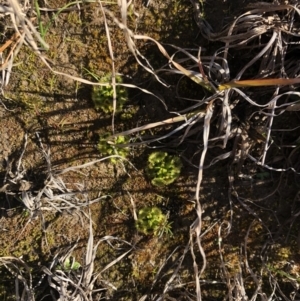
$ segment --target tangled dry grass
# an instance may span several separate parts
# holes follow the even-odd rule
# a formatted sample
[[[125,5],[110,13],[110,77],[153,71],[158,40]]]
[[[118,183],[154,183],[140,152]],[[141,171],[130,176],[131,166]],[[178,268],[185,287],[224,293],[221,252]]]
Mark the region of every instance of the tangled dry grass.
[[[179,259],[175,262],[162,290],[154,293],[151,289],[138,300],[174,300],[172,292],[182,289],[181,300],[218,300],[203,294],[203,287],[209,285],[212,293],[215,286],[225,286],[227,292],[221,300],[299,300],[299,275],[283,271],[292,288],[288,296],[280,286],[276,272],[268,263],[269,252],[275,240],[274,233],[249,203],[248,199],[242,196],[237,185],[238,180],[252,181],[260,169],[281,174],[289,172],[299,175],[299,127],[292,119],[299,109],[299,65],[297,61],[299,38],[300,5],[298,0],[283,4],[265,2],[251,3],[246,10],[221,32],[216,33],[204,18],[198,2],[192,1],[196,21],[203,36],[209,41],[223,45],[210,55],[202,56],[201,49],[186,49],[178,45],[165,45],[148,36],[136,34],[127,24],[129,4],[124,0],[118,1],[120,17],[103,6],[101,1],[95,1],[102,13],[112,65],[112,83],[114,90],[114,107],[116,107],[116,84],[138,89],[159,99],[173,117],[159,122],[150,123],[118,133],[114,132],[112,137],[137,134],[152,128],[172,126],[170,130],[162,135],[148,138],[138,134],[134,143],[123,146],[156,145],[172,148],[188,143],[191,139],[197,144],[200,156],[197,168],[198,180],[195,184],[195,195],[191,201],[195,204],[196,218],[190,226],[189,239]],[[186,76],[199,85],[199,89],[203,89],[203,99],[192,99],[193,104],[180,111],[173,112],[159,95],[140,87],[129,84],[115,83],[114,55],[107,18],[111,19],[123,32],[128,48],[138,64],[164,86],[168,86],[162,75]],[[90,225],[90,237],[87,245],[86,258],[81,271],[65,272],[54,268],[58,263],[62,264],[76,246],[57,254],[49,266],[42,269],[50,287],[55,291],[52,296],[54,300],[95,300],[103,298],[101,292],[108,287],[116,289],[112,283],[106,282],[103,287],[95,285],[102,272],[94,272],[93,263],[99,242],[117,240],[121,244],[127,245],[128,249],[107,266],[105,270],[121,260],[134,248],[130,243],[114,237],[103,237],[94,246],[91,216],[85,213]],[[33,10],[32,2],[9,0],[0,6],[1,16],[10,16],[13,33],[11,39],[1,48],[2,60],[2,72],[1,83],[2,89],[8,84],[14,60],[23,44],[27,45],[53,73],[90,85],[100,84],[55,70],[42,50],[48,47],[28,16],[28,12]],[[100,160],[92,161],[82,165],[55,171],[51,162],[50,150],[46,150],[40,140],[40,147],[48,166],[44,187],[34,194],[29,188],[23,189],[21,196],[24,206],[31,212],[31,218],[43,215],[43,211],[52,210],[58,212],[75,209],[79,211],[100,199],[89,200],[81,183],[70,189],[63,181],[60,174],[83,168]],[[202,184],[206,170],[223,160],[228,162],[228,218],[203,230]],[[224,258],[223,241],[231,233],[235,218],[234,207],[237,201],[254,219],[246,232],[238,253],[237,266],[233,274]],[[16,279],[16,300],[35,300],[35,290],[39,285],[33,288],[30,268],[21,258],[5,257],[0,260]],[[217,229],[216,246],[220,261],[219,276],[215,279],[207,279],[205,272],[208,264],[203,239],[212,229]],[[138,47],[138,40],[145,40],[155,44],[167,63],[155,70],[147,58]],[[263,226],[266,237],[260,255],[255,258],[248,252],[249,236],[257,221]],[[25,185],[21,155],[16,173],[8,172],[0,191],[11,194],[11,185]],[[179,270],[187,256],[192,256],[194,272],[194,282],[190,284],[181,283]],[[157,273],[151,288],[164,276],[162,272],[168,262],[164,262]],[[300,213],[296,206],[289,224],[295,223]],[[89,5],[77,0],[72,6]],[[275,208],[270,212],[276,217]],[[113,115],[112,121],[113,131],[115,119]],[[192,285],[191,293],[186,288]],[[207,157],[208,152],[216,155],[212,156]],[[298,263],[291,263],[291,269]],[[196,165],[190,160],[191,167]],[[276,189],[269,195],[276,193]]]

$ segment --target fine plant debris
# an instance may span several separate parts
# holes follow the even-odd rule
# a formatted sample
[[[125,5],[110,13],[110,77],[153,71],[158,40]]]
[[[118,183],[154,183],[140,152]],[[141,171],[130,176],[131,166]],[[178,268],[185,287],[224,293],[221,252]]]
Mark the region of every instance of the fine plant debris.
[[[127,300],[153,301],[166,300],[289,300],[300,300],[300,229],[299,225],[300,207],[300,138],[299,116],[300,109],[299,74],[300,2],[296,0],[241,1],[237,0],[144,1],[47,1],[7,0],[0,3],[1,28],[0,47],[1,60],[0,93],[0,228],[0,299],[25,301],[46,300],[62,301]]]

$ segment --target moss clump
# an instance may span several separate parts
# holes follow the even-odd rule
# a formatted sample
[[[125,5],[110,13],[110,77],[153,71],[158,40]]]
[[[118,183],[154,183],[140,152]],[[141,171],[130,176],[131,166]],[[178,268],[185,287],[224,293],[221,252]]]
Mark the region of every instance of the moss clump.
[[[162,235],[163,233],[167,233],[171,234],[171,226],[166,215],[163,214],[159,208],[155,207],[146,207],[141,209],[140,209],[138,213],[138,219],[136,223],[136,227],[138,231],[146,235],[153,234],[156,236]]]
[[[101,136],[98,143],[97,148],[102,155],[107,156],[114,155],[118,155],[124,158],[126,158],[129,152],[129,148],[127,147],[118,147],[118,144],[125,144],[129,143],[129,138],[125,136],[119,136],[115,137],[111,140],[108,140],[109,134],[108,134]],[[116,163],[117,162],[119,158],[114,157],[109,159],[112,163]]]
[[[168,185],[174,182],[178,177],[180,173],[182,165],[181,161],[179,157],[170,155],[165,152],[154,152],[149,155],[148,161],[148,165],[146,171],[151,180],[151,183],[156,186],[163,186]]]
[[[114,111],[113,104],[113,87],[111,83],[112,81],[112,74],[108,74],[100,78],[99,83],[106,83],[109,85],[103,86],[94,86],[92,93],[92,99],[97,110],[101,110],[105,113],[111,113]],[[116,112],[120,112],[122,109],[124,104],[127,100],[128,96],[127,95],[127,91],[125,87],[116,84]],[[115,78],[116,83],[122,83],[122,77],[117,75]]]

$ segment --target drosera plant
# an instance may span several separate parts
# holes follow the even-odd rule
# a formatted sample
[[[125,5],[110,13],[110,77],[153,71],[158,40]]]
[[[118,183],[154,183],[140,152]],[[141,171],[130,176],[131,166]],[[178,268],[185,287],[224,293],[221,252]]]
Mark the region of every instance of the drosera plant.
[[[172,183],[179,177],[182,166],[182,162],[178,156],[168,154],[167,152],[157,151],[159,152],[154,152],[149,155],[148,159],[148,163],[146,171],[150,179],[152,184],[159,187],[168,185]]]
[[[66,272],[73,271],[77,271],[81,266],[79,262],[77,262],[73,256],[68,256],[64,261],[62,265],[58,265],[57,268],[58,270],[62,270]]]
[[[100,83],[106,84],[108,85],[93,86],[92,99],[97,110],[101,110],[105,113],[113,113],[114,109],[113,101],[114,91],[112,83],[112,75],[113,74],[109,73],[97,79]],[[116,106],[115,111],[118,112],[122,111],[124,105],[128,98],[128,94],[126,88],[120,85],[116,85]],[[115,79],[116,84],[123,83],[122,77],[116,74]],[[95,77],[96,79],[95,75],[91,74]]]
[[[129,138],[126,136],[122,136],[112,137],[113,141],[107,139],[111,136],[109,134],[105,134],[101,136],[100,135],[99,141],[97,147],[98,151],[104,156],[118,155],[123,158],[127,157],[129,153],[129,147],[118,147],[118,145],[123,145],[129,143]],[[117,157],[114,157],[110,158],[111,163],[116,163],[121,159]],[[114,143],[109,143],[112,142]]]
[[[136,222],[136,227],[138,231],[146,235],[162,236],[164,234],[168,234],[166,235],[172,236],[171,225],[172,224],[168,222],[168,216],[162,213],[162,211],[157,207],[145,207],[141,209],[140,209],[138,213],[138,216]]]

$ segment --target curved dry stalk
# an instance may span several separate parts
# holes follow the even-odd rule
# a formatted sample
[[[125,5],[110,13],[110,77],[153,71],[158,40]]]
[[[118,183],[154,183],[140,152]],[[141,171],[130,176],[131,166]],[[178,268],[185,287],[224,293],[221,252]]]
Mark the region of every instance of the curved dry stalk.
[[[32,284],[32,279],[31,270],[30,268],[22,259],[11,256],[8,256],[4,257],[0,257],[0,265],[1,265],[5,266],[10,273],[15,277],[15,294],[16,300],[23,301],[35,301],[34,292]],[[23,286],[23,291],[20,287],[20,282],[21,282]],[[28,276],[28,279],[24,278]],[[24,274],[24,270],[25,268],[25,272]]]
[[[64,270],[64,264],[66,259],[71,257],[72,253],[77,246],[76,244],[64,251],[61,251],[55,255],[53,260],[51,263],[49,268],[43,267],[43,271],[47,276],[49,286],[53,288],[59,295],[62,300],[71,301],[93,301],[95,293],[107,290],[107,288],[95,288],[95,283],[102,273],[118,262],[133,250],[133,248],[130,243],[116,237],[110,236],[106,236],[102,238],[94,245],[94,240],[91,216],[89,215],[89,238],[87,244],[84,263],[81,264],[81,267],[73,271],[72,270]],[[96,256],[97,250],[101,242],[107,242],[112,247],[111,241],[117,241],[125,244],[131,247],[130,249],[108,264],[99,272],[94,272],[94,263]],[[113,288],[117,289],[105,280],[101,281]]]
[[[130,135],[137,132],[143,131],[154,128],[162,126],[166,126],[175,123],[181,122],[183,121],[188,122],[188,120],[192,118],[195,119],[194,117],[197,116],[197,118],[203,118],[205,115],[205,111],[201,110],[196,111],[182,115],[166,119],[167,120],[152,123],[122,132],[112,135],[107,139],[110,139],[119,136],[123,136]]]
[[[234,80],[230,82],[223,84],[219,85],[218,89],[221,91],[227,89],[239,87],[251,87],[272,86],[282,86],[289,85],[300,84],[300,78],[289,78],[291,79],[285,78],[266,78],[268,79],[263,79],[243,80]]]
[[[268,17],[267,13],[279,11],[287,11],[285,15],[288,16],[293,10],[300,16],[300,11],[296,5],[289,4],[283,5],[274,4],[261,2],[257,3],[252,3],[247,6],[250,10],[236,18],[233,23],[220,33],[214,33],[212,28],[207,21],[203,19],[201,10],[198,2],[194,0],[190,0],[193,5],[195,20],[203,36],[212,41],[222,41],[227,43],[227,48],[230,44],[237,43],[241,40],[247,40],[264,34],[268,29],[276,27],[281,24],[278,22],[274,23],[274,17]],[[285,32],[292,33],[288,30],[283,25],[279,28]],[[238,33],[240,29],[244,33]],[[251,25],[252,30],[248,30]],[[249,21],[248,25],[244,23]],[[258,26],[255,28],[256,23]]]

